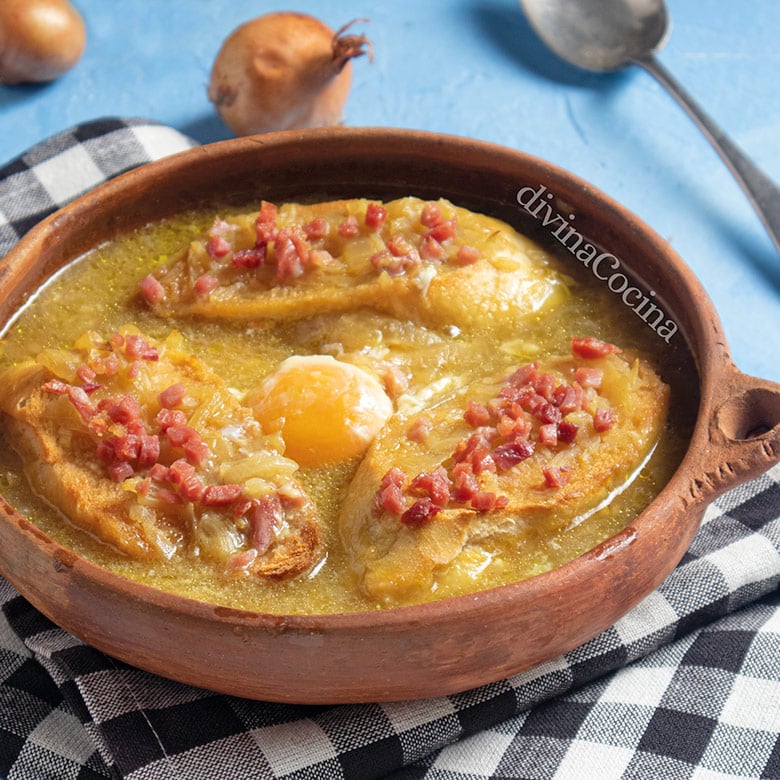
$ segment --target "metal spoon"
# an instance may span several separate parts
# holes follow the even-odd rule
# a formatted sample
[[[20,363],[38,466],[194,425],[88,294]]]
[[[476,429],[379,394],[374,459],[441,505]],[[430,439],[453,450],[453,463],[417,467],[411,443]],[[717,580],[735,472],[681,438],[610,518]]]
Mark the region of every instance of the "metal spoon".
[[[562,59],[583,69],[598,72],[614,71],[631,64],[642,67],[667,89],[705,134],[742,187],[765,226],[776,247],[780,252],[780,190],[723,132],[654,56],[666,41],[669,31],[669,20],[664,0],[519,0],[531,24],[545,44]]]

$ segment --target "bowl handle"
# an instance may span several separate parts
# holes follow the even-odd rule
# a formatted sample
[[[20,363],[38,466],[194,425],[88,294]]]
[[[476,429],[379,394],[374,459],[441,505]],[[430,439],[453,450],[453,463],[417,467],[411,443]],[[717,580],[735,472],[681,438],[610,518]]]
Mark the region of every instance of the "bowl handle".
[[[697,476],[691,481],[690,494],[694,504],[702,500],[709,501],[739,484],[759,475],[780,460],[780,384],[750,376],[741,372],[732,363],[725,372],[715,391],[714,411],[709,424],[708,441],[703,449],[703,457],[696,470]]]

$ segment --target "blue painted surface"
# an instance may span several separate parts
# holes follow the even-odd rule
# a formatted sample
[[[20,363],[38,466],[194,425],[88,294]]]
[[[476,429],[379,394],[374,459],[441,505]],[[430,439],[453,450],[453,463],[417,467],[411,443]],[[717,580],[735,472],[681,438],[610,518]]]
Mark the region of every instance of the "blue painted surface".
[[[780,259],[738,186],[697,129],[665,91],[640,69],[601,77],[577,72],[547,53],[528,26],[516,0],[396,0],[391,4],[368,0],[302,0],[291,6],[248,0],[122,0],[74,0],[88,27],[88,47],[78,67],[46,87],[0,87],[0,162],[12,158],[32,144],[75,123],[108,115],[145,116],[170,124],[204,143],[231,137],[205,97],[210,68],[221,42],[238,23],[267,11],[292,8],[314,14],[335,27],[355,17],[371,17],[363,28],[375,42],[375,62],[356,61],[354,87],[345,111],[346,124],[416,128],[475,137],[529,152],[574,171],[635,211],[672,244],[700,278],[719,311],[736,362],[744,371],[780,381]],[[778,94],[780,4],[775,0],[753,0],[748,5],[727,0],[669,0],[674,29],[660,59],[759,165],[780,182],[780,98]]]

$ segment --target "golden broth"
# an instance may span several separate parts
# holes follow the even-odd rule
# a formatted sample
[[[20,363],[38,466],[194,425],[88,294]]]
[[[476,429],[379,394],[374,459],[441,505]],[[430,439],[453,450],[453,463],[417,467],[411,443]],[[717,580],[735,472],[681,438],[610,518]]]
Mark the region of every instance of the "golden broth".
[[[356,364],[390,356],[400,361],[418,389],[437,382],[466,383],[537,358],[568,353],[572,337],[593,336],[645,354],[671,389],[671,410],[665,433],[640,476],[607,506],[574,527],[548,538],[539,538],[492,563],[485,572],[466,584],[443,577],[436,588],[421,598],[428,600],[508,583],[549,570],[581,554],[625,527],[653,498],[674,471],[685,450],[697,402],[695,375],[681,336],[667,344],[599,281],[570,258],[550,259],[551,264],[570,279],[573,294],[549,312],[530,318],[519,332],[422,326],[367,311],[321,314],[289,322],[233,322],[158,318],[138,301],[137,281],[166,262],[174,253],[205,231],[215,218],[212,212],[189,214],[151,226],[99,248],[68,266],[44,287],[9,326],[2,341],[1,369],[32,357],[46,347],[68,346],[87,328],[110,334],[130,321],[151,336],[162,340],[173,328],[183,333],[189,350],[207,362],[230,385],[244,392],[255,386],[285,358],[294,354],[351,355]],[[71,525],[62,515],[31,493],[12,449],[4,442],[0,450],[0,487],[7,499],[56,541],[116,573],[160,589],[233,608],[282,613],[338,612],[378,608],[359,593],[336,527],[340,496],[357,468],[357,461],[301,470],[300,479],[317,504],[322,517],[326,557],[311,573],[288,582],[270,582],[249,578],[226,578],[222,570],[196,559],[179,557],[150,564],[129,559]]]

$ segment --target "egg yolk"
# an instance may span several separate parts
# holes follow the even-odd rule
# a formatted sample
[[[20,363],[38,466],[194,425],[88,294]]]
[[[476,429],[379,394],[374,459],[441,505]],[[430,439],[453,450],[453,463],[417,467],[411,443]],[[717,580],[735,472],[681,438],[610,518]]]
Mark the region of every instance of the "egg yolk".
[[[246,401],[267,433],[280,432],[285,443],[285,455],[305,467],[319,466],[362,455],[393,412],[392,403],[377,378],[360,368],[327,356],[310,356],[294,356],[287,359],[254,390],[247,395]]]

